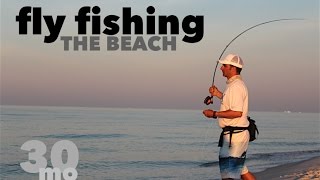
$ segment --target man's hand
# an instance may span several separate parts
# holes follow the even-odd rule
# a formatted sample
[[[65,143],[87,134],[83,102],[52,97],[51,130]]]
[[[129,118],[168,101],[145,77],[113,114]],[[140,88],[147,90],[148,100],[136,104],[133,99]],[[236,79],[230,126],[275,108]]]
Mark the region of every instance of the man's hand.
[[[216,115],[216,111],[214,111],[210,109],[205,109],[207,110],[203,110],[203,114],[208,118],[217,118]]]
[[[213,96],[215,96],[221,99],[222,97],[222,93],[218,90],[216,86],[213,86],[209,88],[209,93]]]

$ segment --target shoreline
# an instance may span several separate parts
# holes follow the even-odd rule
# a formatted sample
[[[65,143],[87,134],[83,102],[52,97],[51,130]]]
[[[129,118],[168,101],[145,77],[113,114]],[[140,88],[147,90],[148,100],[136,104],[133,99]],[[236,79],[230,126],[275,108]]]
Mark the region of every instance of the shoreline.
[[[311,180],[309,179],[316,180],[320,180],[320,156],[317,156],[312,158],[298,162],[291,163],[280,165],[275,167],[267,168],[266,170],[259,172],[254,173],[254,176],[255,174],[257,180],[280,180],[278,179],[285,180]]]

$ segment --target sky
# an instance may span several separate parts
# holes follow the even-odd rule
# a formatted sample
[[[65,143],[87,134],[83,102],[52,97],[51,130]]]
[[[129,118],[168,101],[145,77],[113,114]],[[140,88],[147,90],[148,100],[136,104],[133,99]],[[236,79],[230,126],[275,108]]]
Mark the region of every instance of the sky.
[[[288,110],[296,112],[319,112],[319,0],[313,0],[306,1],[300,0],[239,1],[185,0],[144,0],[138,1],[126,0],[88,1],[80,0],[58,1],[41,0],[37,1],[3,0],[1,4],[1,105],[32,105],[136,108],[192,109],[219,108],[219,102],[216,98],[214,105],[208,107],[203,104],[203,99],[209,95],[208,89],[211,85],[213,72],[217,61],[225,46],[237,35],[244,30],[254,25],[270,20],[286,18],[301,18],[305,20],[275,22],[258,27],[249,31],[241,36],[230,45],[224,55],[231,53],[239,54],[244,61],[244,67],[241,73],[249,91],[249,109],[253,111],[284,111]],[[99,14],[102,19],[108,15],[116,15],[120,17],[118,23],[121,24],[122,7],[131,7],[132,14],[136,14],[146,20],[146,8],[152,5],[155,9],[154,16],[165,15],[176,15],[179,19],[179,32],[176,51],[106,51],[105,40],[107,35],[103,34],[99,35],[101,40],[101,51],[63,51],[63,42],[59,39],[52,43],[43,43],[44,38],[49,32],[42,17],[42,35],[32,35],[32,22],[28,22],[28,35],[19,35],[19,23],[14,20],[23,6],[41,7],[42,15],[65,15],[66,19],[59,36],[79,36],[74,18],[80,8],[84,6],[98,6],[102,9]],[[201,41],[197,43],[186,43],[181,40],[185,34],[182,28],[182,20],[189,15],[198,15],[204,17],[204,35]],[[215,84],[222,92],[225,88],[225,79],[219,69],[219,64],[215,80]],[[91,36],[88,22],[88,34],[83,36]],[[144,35],[145,41],[151,36]],[[123,35],[120,29],[118,37]]]

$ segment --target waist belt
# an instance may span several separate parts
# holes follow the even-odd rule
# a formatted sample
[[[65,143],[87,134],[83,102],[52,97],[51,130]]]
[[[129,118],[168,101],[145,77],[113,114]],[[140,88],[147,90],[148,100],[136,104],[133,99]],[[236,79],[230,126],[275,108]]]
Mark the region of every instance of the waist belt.
[[[233,132],[234,133],[238,133],[243,132],[243,131],[248,129],[248,127],[237,127],[227,126],[225,127],[224,127],[220,135],[218,146],[221,147],[222,147],[223,143],[223,135],[230,134],[229,148],[230,146],[231,148],[231,141]]]

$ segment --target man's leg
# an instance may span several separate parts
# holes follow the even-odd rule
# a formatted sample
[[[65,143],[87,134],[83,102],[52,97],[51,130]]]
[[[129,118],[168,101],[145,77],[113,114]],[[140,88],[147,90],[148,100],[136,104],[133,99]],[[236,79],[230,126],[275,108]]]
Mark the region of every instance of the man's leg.
[[[245,158],[226,157],[224,157],[226,158],[219,157],[219,163],[221,178],[224,180],[240,179],[241,171],[242,171],[245,159]]]
[[[241,175],[241,179],[244,180],[256,180],[255,176],[250,172],[249,171],[246,173]]]
[[[244,165],[246,157],[246,149],[247,151],[249,140],[249,133],[246,131],[244,131],[240,133],[233,134],[232,139],[231,147],[229,147],[229,142],[230,138],[229,135],[224,135],[224,138],[223,145],[220,149],[219,154],[219,163],[221,178],[224,179],[239,179],[241,178],[241,174],[245,174],[249,171],[247,169],[245,165]],[[248,140],[248,141],[242,141],[243,138],[247,138],[244,140]],[[244,169],[244,167],[247,171],[245,173]]]

